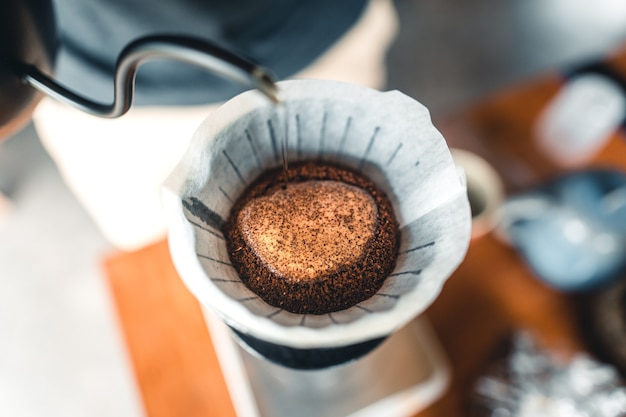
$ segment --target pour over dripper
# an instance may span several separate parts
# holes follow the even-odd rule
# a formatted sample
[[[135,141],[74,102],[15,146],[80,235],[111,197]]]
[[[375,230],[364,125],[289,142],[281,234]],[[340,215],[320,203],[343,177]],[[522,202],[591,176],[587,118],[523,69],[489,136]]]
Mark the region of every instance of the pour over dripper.
[[[372,347],[426,309],[437,296],[446,280],[462,260],[469,244],[471,218],[464,181],[459,176],[444,139],[432,124],[427,110],[416,101],[396,91],[382,93],[371,89],[332,81],[299,80],[278,83],[282,106],[273,106],[255,91],[241,94],[228,102],[206,119],[197,131],[184,158],[165,184],[163,196],[169,224],[170,246],[173,260],[183,280],[195,296],[245,339],[301,351],[348,348],[352,351],[354,346]],[[390,198],[399,223],[401,236],[400,253],[396,267],[376,295],[348,309],[324,315],[300,315],[281,310],[264,302],[242,284],[229,261],[221,225],[228,216],[233,202],[251,181],[268,168],[281,166],[280,143],[286,135],[288,146],[287,159],[291,162],[309,160],[331,161],[359,171],[376,183]],[[199,216],[184,208],[191,199],[201,202],[206,209],[206,216]]]

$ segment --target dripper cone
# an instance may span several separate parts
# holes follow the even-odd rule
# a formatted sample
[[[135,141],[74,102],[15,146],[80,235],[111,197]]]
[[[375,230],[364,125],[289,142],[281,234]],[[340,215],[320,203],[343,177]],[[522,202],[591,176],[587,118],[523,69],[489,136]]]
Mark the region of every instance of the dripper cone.
[[[265,341],[295,348],[310,349],[349,345],[387,336],[426,309],[437,296],[446,280],[462,260],[469,244],[471,219],[464,181],[455,167],[444,139],[432,124],[427,109],[416,101],[396,91],[380,92],[362,87],[331,81],[300,80],[279,83],[283,105],[275,107],[255,91],[245,92],[229,101],[204,121],[195,134],[185,156],[165,184],[163,196],[169,224],[169,238],[173,261],[183,280],[195,296],[237,331]],[[358,171],[376,183],[387,195],[393,205],[401,236],[399,255],[396,266],[376,295],[347,309],[323,315],[291,313],[267,304],[245,286],[230,263],[222,228],[234,202],[251,182],[266,170],[281,165],[281,145],[286,136],[288,147],[287,158],[289,162],[315,160],[333,162]]]

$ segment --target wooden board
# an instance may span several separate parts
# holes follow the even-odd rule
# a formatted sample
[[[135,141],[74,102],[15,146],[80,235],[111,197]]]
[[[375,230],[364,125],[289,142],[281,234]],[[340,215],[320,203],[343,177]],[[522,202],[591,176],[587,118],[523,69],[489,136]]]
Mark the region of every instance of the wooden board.
[[[235,417],[234,411],[199,304],[182,283],[173,266],[166,241],[139,251],[112,256],[105,263],[105,269],[116,304],[120,324],[125,336],[126,344],[134,369],[137,383],[140,389],[147,417],[171,417],[175,416],[196,417],[218,416]]]

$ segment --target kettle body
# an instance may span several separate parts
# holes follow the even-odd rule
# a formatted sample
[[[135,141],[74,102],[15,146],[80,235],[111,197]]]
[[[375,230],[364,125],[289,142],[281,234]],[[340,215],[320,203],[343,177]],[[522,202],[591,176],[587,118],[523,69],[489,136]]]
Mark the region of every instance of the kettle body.
[[[33,65],[45,72],[51,73],[53,67],[58,41],[57,39],[53,5],[51,0],[3,0],[0,9],[0,139],[7,137],[18,131],[30,120],[32,112],[42,95],[21,79],[21,65]]]

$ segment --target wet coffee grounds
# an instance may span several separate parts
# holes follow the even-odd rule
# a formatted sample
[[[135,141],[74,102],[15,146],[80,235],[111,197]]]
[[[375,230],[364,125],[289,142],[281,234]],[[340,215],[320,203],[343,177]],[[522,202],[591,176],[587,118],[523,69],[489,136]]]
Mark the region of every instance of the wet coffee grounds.
[[[290,166],[286,174],[281,168],[267,171],[246,189],[234,205],[224,228],[230,260],[245,285],[268,304],[299,314],[325,314],[346,309],[374,296],[395,266],[399,244],[398,226],[389,200],[373,182],[352,170],[334,165],[309,162]]]

